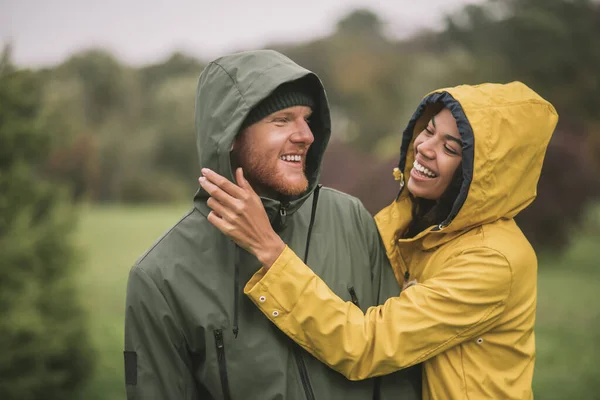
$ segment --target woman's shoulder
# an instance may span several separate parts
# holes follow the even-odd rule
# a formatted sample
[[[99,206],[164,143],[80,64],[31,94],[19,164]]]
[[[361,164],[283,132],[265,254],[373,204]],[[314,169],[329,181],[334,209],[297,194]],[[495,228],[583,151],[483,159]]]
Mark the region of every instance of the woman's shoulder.
[[[451,254],[450,257],[456,257],[461,254],[476,253],[485,256],[493,257],[500,256],[506,260],[506,264],[511,270],[525,268],[537,267],[537,260],[535,252],[533,248],[523,233],[519,228],[513,219],[503,219],[487,224],[475,228],[467,234],[463,235],[448,243],[449,250]]]

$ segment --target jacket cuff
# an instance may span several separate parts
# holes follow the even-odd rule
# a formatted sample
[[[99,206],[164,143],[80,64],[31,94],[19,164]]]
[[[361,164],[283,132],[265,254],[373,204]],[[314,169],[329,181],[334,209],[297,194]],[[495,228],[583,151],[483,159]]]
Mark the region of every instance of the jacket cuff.
[[[307,266],[303,262],[287,245],[283,251],[268,271],[262,268],[249,280],[244,289],[244,293],[255,303],[264,314],[272,320],[276,317],[280,319],[293,310],[303,292],[306,287],[315,276],[314,272]]]

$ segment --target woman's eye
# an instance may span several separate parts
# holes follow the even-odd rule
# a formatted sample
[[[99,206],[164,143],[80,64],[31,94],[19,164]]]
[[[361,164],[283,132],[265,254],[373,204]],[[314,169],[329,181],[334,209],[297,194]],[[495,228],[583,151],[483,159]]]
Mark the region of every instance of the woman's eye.
[[[454,155],[458,155],[459,153],[450,147],[446,145],[445,147],[444,145],[445,150],[451,154]]]
[[[429,135],[433,135],[434,134],[432,130],[431,131],[430,127],[426,127],[425,129],[425,133]]]

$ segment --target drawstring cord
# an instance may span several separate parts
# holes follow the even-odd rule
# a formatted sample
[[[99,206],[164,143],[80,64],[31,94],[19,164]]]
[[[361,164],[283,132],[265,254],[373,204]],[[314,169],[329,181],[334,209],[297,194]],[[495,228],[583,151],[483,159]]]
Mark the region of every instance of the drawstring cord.
[[[239,328],[239,257],[239,252],[240,250],[236,244],[235,249],[234,283],[234,305],[233,328],[232,330],[235,338],[238,338]],[[306,243],[304,258],[304,262],[306,263],[308,257],[311,236],[315,218],[319,194],[319,192],[322,186],[320,183],[315,189],[313,196],[313,200],[311,212],[311,216],[308,229]],[[285,217],[285,214],[281,215]]]

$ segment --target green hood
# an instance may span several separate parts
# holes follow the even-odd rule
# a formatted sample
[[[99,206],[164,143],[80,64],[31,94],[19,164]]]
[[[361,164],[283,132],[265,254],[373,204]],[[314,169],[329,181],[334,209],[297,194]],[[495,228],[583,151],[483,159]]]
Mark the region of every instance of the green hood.
[[[316,103],[310,125],[315,139],[307,155],[307,168],[306,173],[310,184],[305,194],[295,198],[284,199],[288,212],[294,212],[312,192],[318,183],[322,158],[331,134],[330,114],[325,92],[322,83],[314,73],[301,67],[280,53],[270,50],[259,50],[233,54],[215,60],[206,67],[200,76],[197,89],[195,109],[195,120],[197,149],[201,168],[209,168],[234,181],[231,165],[230,154],[231,145],[248,113],[262,100],[267,97],[279,86],[284,83],[301,79],[306,81],[314,95]],[[280,202],[274,199],[263,198],[266,209],[278,207]],[[209,195],[201,189],[196,195],[196,199],[206,199]]]

